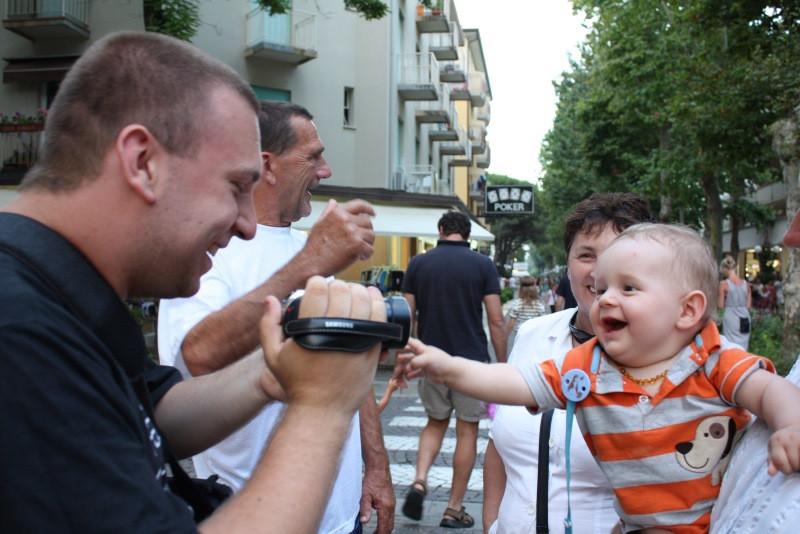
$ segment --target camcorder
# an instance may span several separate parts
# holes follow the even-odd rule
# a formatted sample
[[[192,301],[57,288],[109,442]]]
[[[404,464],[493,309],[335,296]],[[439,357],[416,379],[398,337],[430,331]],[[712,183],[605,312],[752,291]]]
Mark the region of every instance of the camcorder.
[[[410,307],[404,297],[396,296],[385,297],[387,323],[383,322],[331,317],[318,317],[298,318],[299,309],[304,290],[297,290],[284,300],[283,313],[283,326],[285,335],[292,338],[302,347],[313,350],[333,350],[353,352],[362,352],[380,342],[383,350],[401,348],[405,346],[409,338],[411,323]]]

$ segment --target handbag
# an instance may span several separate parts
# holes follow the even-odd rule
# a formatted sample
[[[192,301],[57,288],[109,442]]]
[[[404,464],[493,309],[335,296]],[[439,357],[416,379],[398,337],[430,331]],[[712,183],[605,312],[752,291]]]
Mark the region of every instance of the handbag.
[[[750,318],[748,317],[740,317],[740,333],[749,333],[750,331]]]

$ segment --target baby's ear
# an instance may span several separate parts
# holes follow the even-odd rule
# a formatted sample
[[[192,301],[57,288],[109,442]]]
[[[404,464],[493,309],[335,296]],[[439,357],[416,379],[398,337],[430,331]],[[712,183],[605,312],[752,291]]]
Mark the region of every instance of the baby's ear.
[[[680,329],[696,330],[703,318],[705,314],[707,306],[707,300],[705,294],[699,290],[695,290],[688,293],[682,300],[681,313],[676,326]]]

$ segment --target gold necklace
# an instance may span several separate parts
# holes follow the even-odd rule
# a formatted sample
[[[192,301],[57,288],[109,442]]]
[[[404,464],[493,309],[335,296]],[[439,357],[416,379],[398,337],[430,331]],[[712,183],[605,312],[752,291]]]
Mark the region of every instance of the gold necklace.
[[[617,366],[620,372],[624,377],[641,386],[654,384],[667,376],[668,369],[651,378],[642,379],[638,379],[630,375],[630,374],[624,366],[617,364]]]

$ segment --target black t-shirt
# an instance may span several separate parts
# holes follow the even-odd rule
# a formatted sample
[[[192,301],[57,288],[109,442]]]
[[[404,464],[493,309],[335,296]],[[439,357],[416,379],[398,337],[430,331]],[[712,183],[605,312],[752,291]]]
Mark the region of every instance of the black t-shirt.
[[[488,361],[487,339],[483,325],[483,298],[487,295],[500,293],[499,280],[495,267],[489,258],[469,249],[468,241],[457,241],[439,240],[437,247],[410,260],[400,291],[414,295],[418,312],[418,335],[423,342],[437,347],[451,354],[479,361]]]
[[[561,280],[556,290],[556,294],[564,298],[564,305],[563,309],[573,308],[577,307],[577,302],[571,289],[571,285],[568,277],[564,276]]]
[[[136,397],[127,374],[119,362],[124,359],[142,372],[154,403],[181,378],[174,369],[155,365],[147,359],[143,339],[127,308],[85,257],[62,237],[41,224],[19,215],[0,214],[0,403],[4,407],[0,412],[0,455],[4,480],[0,490],[0,500],[3,504],[2,530],[12,532],[196,532],[191,513],[185,503],[165,487],[162,440]]]

